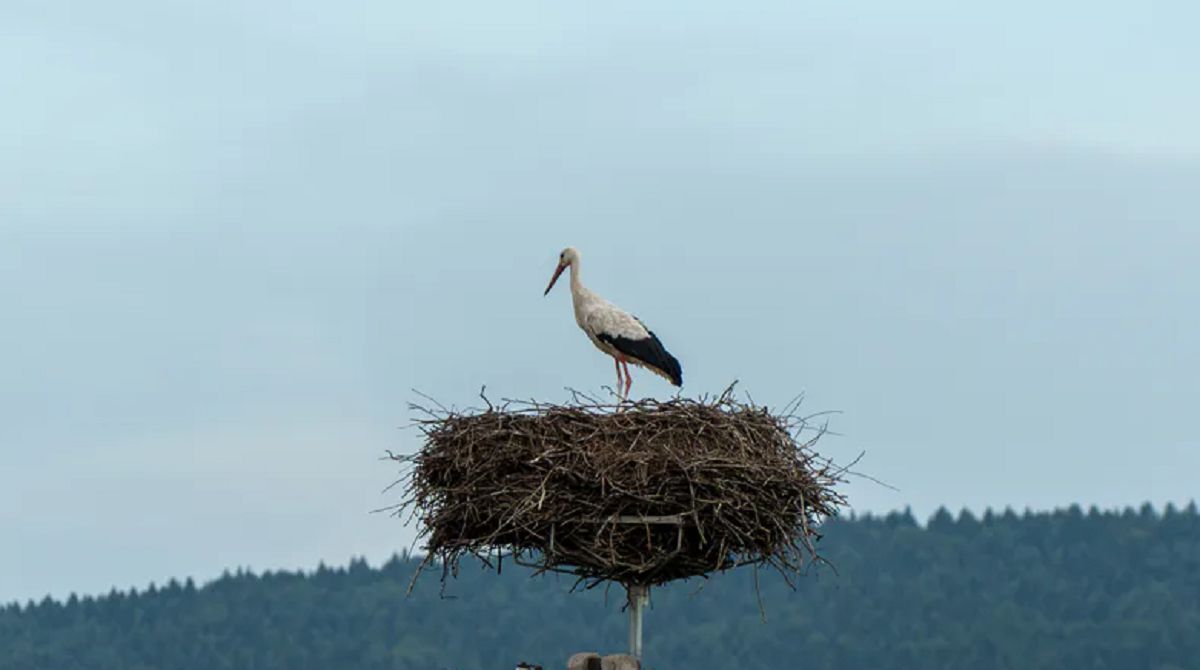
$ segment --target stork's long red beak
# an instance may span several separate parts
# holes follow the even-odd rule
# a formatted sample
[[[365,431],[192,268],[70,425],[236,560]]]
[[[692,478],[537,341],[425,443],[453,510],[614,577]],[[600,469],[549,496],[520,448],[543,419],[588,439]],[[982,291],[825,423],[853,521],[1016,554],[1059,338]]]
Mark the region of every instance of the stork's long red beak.
[[[544,293],[544,296],[548,294],[555,284],[558,279],[565,269],[566,269],[567,265],[563,264],[559,264],[556,269]]]

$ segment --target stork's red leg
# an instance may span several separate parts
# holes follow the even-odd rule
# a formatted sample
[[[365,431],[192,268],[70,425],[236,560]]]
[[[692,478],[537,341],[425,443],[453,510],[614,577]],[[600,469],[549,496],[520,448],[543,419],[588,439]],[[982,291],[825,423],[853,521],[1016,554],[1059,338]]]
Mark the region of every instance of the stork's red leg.
[[[621,363],[624,368],[625,376],[625,388],[624,395],[627,400],[629,396],[629,392],[631,385],[632,381],[631,377],[626,360],[622,357]]]
[[[620,397],[622,387],[624,382],[622,375],[620,361],[615,355],[613,358],[616,371],[617,375],[617,380],[616,391]]]

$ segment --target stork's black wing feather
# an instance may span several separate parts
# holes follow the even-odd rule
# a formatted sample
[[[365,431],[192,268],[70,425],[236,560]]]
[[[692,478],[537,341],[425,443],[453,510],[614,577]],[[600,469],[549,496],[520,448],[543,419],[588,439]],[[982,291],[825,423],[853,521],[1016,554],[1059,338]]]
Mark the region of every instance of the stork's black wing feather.
[[[661,372],[676,386],[682,386],[682,371],[681,366],[677,359],[667,351],[655,334],[647,329],[648,338],[635,339],[603,333],[597,335],[598,339],[610,345],[629,358],[634,359],[645,365]]]

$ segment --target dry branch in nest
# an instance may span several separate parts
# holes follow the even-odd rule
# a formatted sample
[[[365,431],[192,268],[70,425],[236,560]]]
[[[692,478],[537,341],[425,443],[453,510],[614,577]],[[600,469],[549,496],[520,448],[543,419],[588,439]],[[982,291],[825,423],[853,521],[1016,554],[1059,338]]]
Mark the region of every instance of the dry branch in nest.
[[[846,472],[811,451],[824,430],[796,414],[798,400],[779,413],[735,399],[731,389],[713,398],[607,404],[576,393],[573,405],[509,401],[483,410],[463,412],[415,406],[426,442],[415,455],[390,457],[406,465],[407,492],[394,513],[416,519],[427,550],[426,565],[441,562],[443,579],[457,572],[460,559],[470,554],[491,565],[491,559],[509,552],[517,562],[545,571],[568,572],[590,587],[609,580],[627,584],[655,585],[746,565],[774,567],[789,581],[817,557],[818,524],[836,513],[845,500],[834,488]]]

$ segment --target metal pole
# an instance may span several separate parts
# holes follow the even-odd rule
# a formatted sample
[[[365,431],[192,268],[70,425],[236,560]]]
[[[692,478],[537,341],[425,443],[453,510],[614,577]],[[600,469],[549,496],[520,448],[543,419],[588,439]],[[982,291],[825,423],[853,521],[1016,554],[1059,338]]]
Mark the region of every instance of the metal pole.
[[[644,608],[648,601],[649,588],[644,585],[631,584],[626,586],[629,611],[629,653],[641,662],[643,656],[643,620]]]

